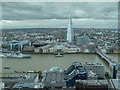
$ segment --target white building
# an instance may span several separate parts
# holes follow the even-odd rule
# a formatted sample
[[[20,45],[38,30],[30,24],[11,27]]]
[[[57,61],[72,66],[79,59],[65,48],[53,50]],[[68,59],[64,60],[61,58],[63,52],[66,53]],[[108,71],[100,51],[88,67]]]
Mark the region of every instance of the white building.
[[[68,22],[67,35],[67,41],[71,43],[73,42],[73,37],[74,39],[72,26],[72,21],[71,16],[69,11],[69,18]]]
[[[54,46],[50,48],[49,47],[50,53],[54,53],[58,51],[60,51],[66,53],[68,52],[68,48],[62,45],[56,45]]]
[[[73,53],[80,52],[80,48],[74,47],[70,48],[68,48],[68,53]]]
[[[95,73],[91,70],[86,70],[87,78],[89,80],[97,80],[97,77],[96,73]]]
[[[69,46],[60,45],[56,45],[54,46],[50,48],[49,47],[50,53],[54,53],[58,51],[60,51],[66,53],[71,53],[80,52],[80,48],[75,46],[73,46],[75,47],[71,46],[67,47]]]
[[[86,70],[92,70],[95,74],[96,72],[97,77],[100,78],[104,78],[105,74],[105,72],[104,65],[99,63],[90,63],[86,62],[84,66]]]
[[[5,88],[5,84],[2,82],[0,82],[0,90],[4,88]]]

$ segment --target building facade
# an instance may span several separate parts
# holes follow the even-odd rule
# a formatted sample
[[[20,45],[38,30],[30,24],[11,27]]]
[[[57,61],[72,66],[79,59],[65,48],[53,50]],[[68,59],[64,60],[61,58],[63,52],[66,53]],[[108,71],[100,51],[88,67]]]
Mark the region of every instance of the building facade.
[[[86,73],[81,63],[79,62],[73,62],[73,63],[68,69],[64,71],[64,74],[66,82],[66,86],[69,87],[74,87],[75,85],[75,81],[81,79],[82,80],[86,80]]]
[[[84,66],[86,70],[92,70],[95,74],[96,72],[97,77],[101,79],[104,79],[105,73],[104,65],[100,63],[90,63],[86,62]]]
[[[76,42],[77,45],[79,46],[83,46],[84,45],[88,46],[90,41],[88,37],[86,36],[78,36]]]
[[[76,80],[76,84],[75,87],[76,89],[74,90],[110,90],[108,88],[108,84],[107,80]]]
[[[71,43],[73,43],[74,39],[73,30],[72,25],[72,21],[71,16],[69,11],[69,18],[68,22],[67,35],[67,41]]]

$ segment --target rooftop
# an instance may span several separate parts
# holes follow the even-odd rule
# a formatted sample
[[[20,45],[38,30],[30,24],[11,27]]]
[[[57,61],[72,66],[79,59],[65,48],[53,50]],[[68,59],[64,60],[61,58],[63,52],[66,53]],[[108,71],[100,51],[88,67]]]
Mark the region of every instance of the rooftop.
[[[64,74],[60,72],[47,72],[45,78],[44,83],[46,87],[56,86],[61,87],[59,86],[64,86],[65,84],[64,78]]]
[[[107,80],[76,80],[76,82],[78,82],[82,83],[80,82],[85,83],[91,85],[108,85],[108,84]]]
[[[87,62],[85,62],[85,65],[92,65],[99,66],[103,66],[103,64],[94,62],[93,63]]]
[[[57,87],[61,87],[65,85],[64,77],[64,73],[57,67],[55,67],[51,68],[48,72],[46,72],[44,83],[46,88],[47,87],[53,87],[51,86],[55,87],[53,86]]]

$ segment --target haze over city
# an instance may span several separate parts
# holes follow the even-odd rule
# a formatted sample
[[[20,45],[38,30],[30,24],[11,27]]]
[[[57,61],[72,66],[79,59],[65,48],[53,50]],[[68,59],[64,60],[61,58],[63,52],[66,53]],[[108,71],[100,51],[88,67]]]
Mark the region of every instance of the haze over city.
[[[68,19],[68,13],[70,9],[73,23],[73,28],[117,28],[118,26],[118,7],[117,2],[113,3],[114,2],[94,2],[96,3],[90,2],[68,2],[70,3],[64,2],[59,3],[57,2],[34,2],[36,3],[30,2],[3,2],[2,5],[2,27],[5,28],[65,28],[67,27]]]

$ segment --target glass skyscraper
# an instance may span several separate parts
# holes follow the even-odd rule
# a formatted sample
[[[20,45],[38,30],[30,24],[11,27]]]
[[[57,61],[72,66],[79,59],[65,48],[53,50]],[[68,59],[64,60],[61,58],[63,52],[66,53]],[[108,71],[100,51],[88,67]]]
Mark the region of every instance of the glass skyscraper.
[[[69,18],[68,22],[67,35],[67,41],[71,43],[73,43],[73,37],[74,39],[72,26],[72,21],[70,11],[69,12]]]

